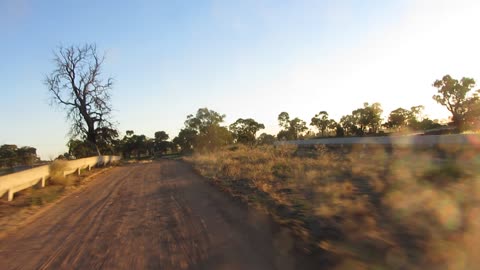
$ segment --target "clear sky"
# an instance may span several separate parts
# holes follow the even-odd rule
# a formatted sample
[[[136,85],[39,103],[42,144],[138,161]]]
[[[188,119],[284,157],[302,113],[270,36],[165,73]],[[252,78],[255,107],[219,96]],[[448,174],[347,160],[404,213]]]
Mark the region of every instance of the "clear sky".
[[[155,131],[164,130],[173,138],[182,127],[186,116],[201,107],[206,107],[227,115],[227,125],[240,117],[251,117],[265,124],[267,133],[277,133],[277,118],[279,112],[286,111],[307,121],[316,113],[325,109],[335,120],[368,102],[381,102],[386,115],[393,109],[422,104],[431,118],[447,118],[447,111],[431,99],[435,91],[431,83],[446,74],[456,77],[468,76],[480,80],[480,51],[479,47],[480,1],[453,0],[355,1],[248,0],[236,1],[127,1],[0,0],[0,143],[35,146],[42,158],[49,159],[65,152],[69,125],[62,110],[49,106],[49,93],[43,83],[45,76],[53,70],[53,51],[60,45],[96,43],[99,50],[107,53],[104,74],[115,78],[113,94],[114,117],[122,136],[127,129],[152,137]]]

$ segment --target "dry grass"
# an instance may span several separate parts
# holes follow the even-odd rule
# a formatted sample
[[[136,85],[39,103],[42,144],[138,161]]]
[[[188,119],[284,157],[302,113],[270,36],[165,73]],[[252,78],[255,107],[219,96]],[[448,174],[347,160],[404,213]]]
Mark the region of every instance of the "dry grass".
[[[71,186],[75,184],[76,178],[71,176],[67,177],[64,176],[64,171],[66,170],[68,161],[59,160],[55,160],[54,162],[50,164],[50,178],[49,180],[52,184],[56,185],[60,185],[65,187],[67,186]]]
[[[300,237],[308,243],[310,249],[320,248],[341,259],[337,269],[364,269],[473,269],[480,263],[478,259],[480,234],[480,209],[479,156],[477,150],[448,148],[437,150],[394,149],[388,152],[382,148],[366,150],[351,148],[348,154],[323,148],[298,150],[294,147],[267,147],[250,148],[234,146],[215,153],[199,154],[187,158],[199,172],[221,188],[234,196],[264,209],[270,213],[280,222],[287,225]]]
[[[0,238],[6,232],[13,230],[19,226],[17,225],[22,223],[29,217],[34,215],[42,207],[60,198],[65,191],[65,187],[63,185],[48,185],[42,189],[38,185],[21,191],[15,194],[15,199],[9,202],[5,200],[0,200]]]

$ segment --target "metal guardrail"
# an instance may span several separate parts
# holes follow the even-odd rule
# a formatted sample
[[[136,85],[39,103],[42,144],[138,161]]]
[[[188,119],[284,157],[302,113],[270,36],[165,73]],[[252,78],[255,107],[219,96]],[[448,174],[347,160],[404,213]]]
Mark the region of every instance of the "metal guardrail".
[[[386,145],[399,146],[420,145],[427,146],[450,145],[475,145],[480,146],[480,135],[472,134],[456,134],[454,135],[417,135],[395,136],[367,137],[347,137],[304,140],[280,141],[275,143],[275,145],[349,145]]]
[[[8,192],[8,201],[13,200],[14,194],[17,192],[35,185],[40,182],[43,188],[45,185],[45,180],[51,175],[51,165],[44,165],[31,169],[6,175],[0,177],[0,197],[1,197]],[[76,172],[80,174],[81,169],[89,169],[94,166],[115,162],[120,160],[121,156],[96,156],[98,157],[93,157],[69,161],[65,161],[64,167],[62,168],[63,172],[63,176]]]

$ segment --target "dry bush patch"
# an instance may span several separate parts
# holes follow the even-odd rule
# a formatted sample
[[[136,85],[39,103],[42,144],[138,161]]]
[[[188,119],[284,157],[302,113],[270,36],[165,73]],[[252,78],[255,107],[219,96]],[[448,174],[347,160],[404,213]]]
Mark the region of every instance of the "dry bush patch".
[[[473,239],[480,240],[480,223],[476,215],[480,213],[479,155],[476,149],[449,148],[437,150],[429,149],[386,149],[381,147],[366,149],[333,150],[321,146],[314,149],[298,149],[294,147],[251,147],[238,146],[213,153],[196,154],[187,159],[198,171],[222,189],[236,197],[266,210],[281,223],[287,225],[301,238],[309,244],[309,249],[321,248],[342,259],[338,269],[344,265],[357,265],[367,269],[472,269],[479,263],[477,256],[480,252]]]

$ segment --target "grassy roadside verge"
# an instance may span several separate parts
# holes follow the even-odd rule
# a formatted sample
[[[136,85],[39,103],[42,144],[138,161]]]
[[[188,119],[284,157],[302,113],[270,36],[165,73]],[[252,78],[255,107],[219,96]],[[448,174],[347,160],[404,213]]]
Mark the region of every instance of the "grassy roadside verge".
[[[21,226],[34,216],[72,193],[80,190],[84,187],[98,175],[104,173],[112,167],[107,167],[103,168],[94,168],[90,171],[82,169],[80,177],[76,174],[71,174],[64,178],[54,174],[52,178],[47,180],[46,185],[43,189],[38,185],[21,191],[15,194],[14,201],[8,202],[4,197],[0,201],[0,237],[9,232]]]
[[[319,148],[309,153],[299,153],[295,147],[263,147],[251,148],[234,146],[215,153],[196,154],[185,159],[200,173],[225,192],[249,204],[263,209],[269,213],[280,223],[288,227],[313,250],[319,249],[341,259],[337,269],[464,269],[472,269],[480,263],[475,255],[480,253],[475,241],[480,240],[480,223],[477,217],[480,212],[480,185],[478,179],[480,175],[477,150],[457,152],[454,158],[440,159],[430,150],[395,149],[388,151],[381,149],[366,151],[355,149],[348,153]]]

